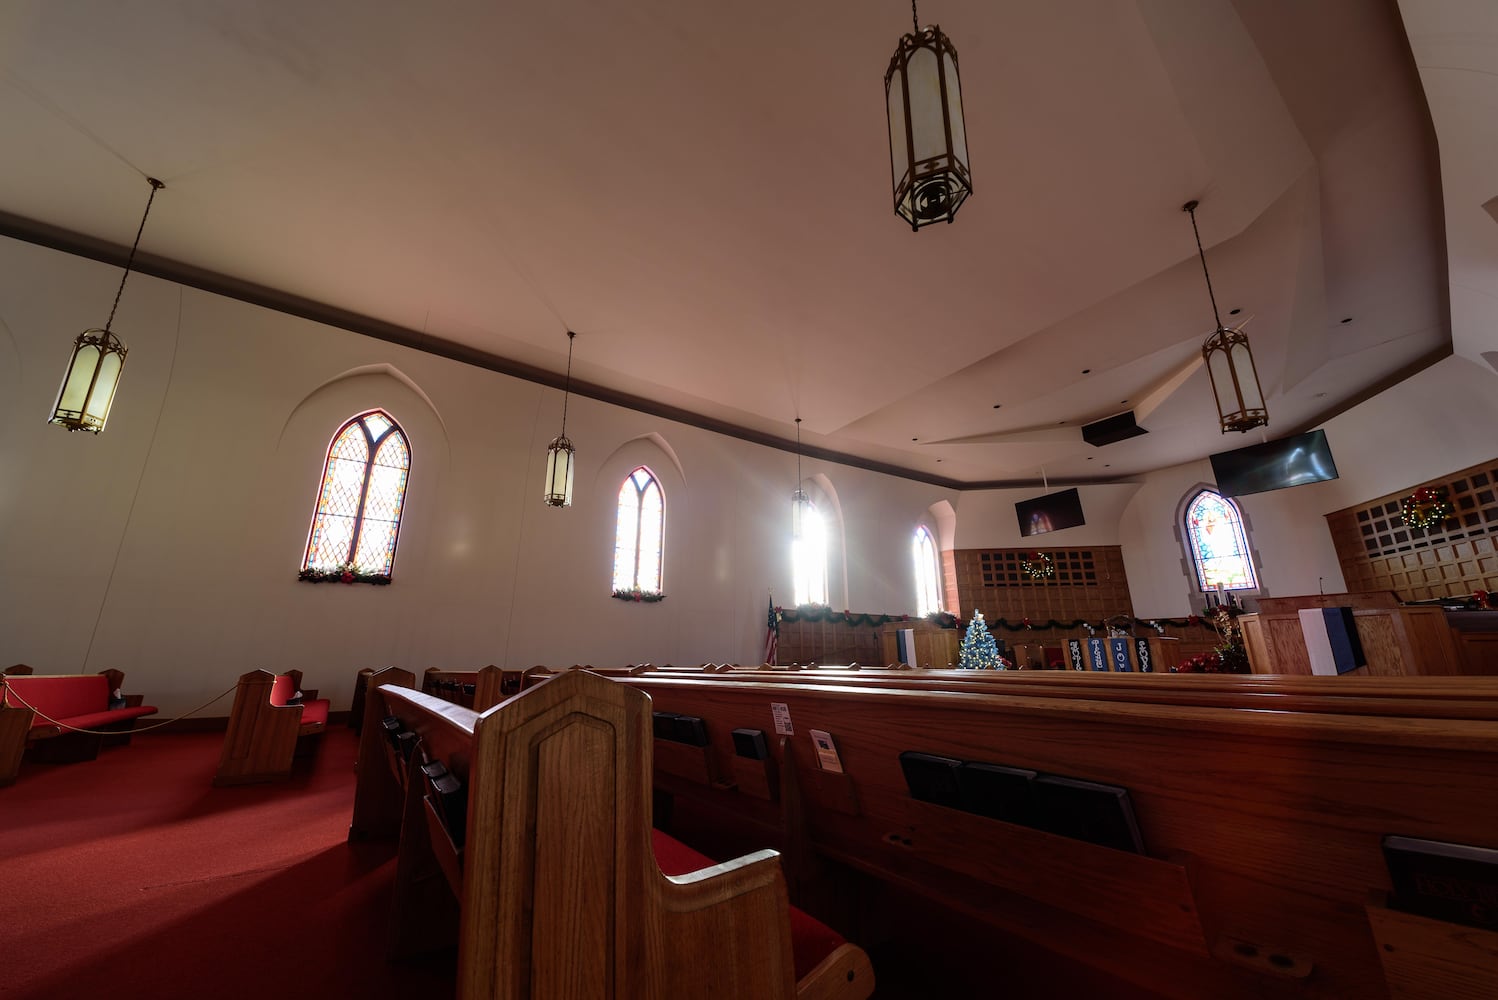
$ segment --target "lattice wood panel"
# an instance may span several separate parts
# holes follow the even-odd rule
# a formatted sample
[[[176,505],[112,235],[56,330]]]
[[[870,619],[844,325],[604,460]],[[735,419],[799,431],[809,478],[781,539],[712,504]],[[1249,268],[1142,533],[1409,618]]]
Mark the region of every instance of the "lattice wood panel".
[[[1402,491],[1326,516],[1349,592],[1391,590],[1406,601],[1469,596],[1474,590],[1498,590],[1498,458],[1437,479],[1414,484]],[[1400,517],[1400,499],[1425,486],[1444,487],[1455,511],[1441,526],[1424,531],[1404,524]]]
[[[1114,615],[1134,613],[1120,547],[1099,546],[1083,549],[1042,549],[954,550],[956,583],[964,616],[970,615],[973,609],[982,610],[986,618],[1017,621],[1027,617],[1035,621],[1084,619],[1095,622]],[[1057,570],[1053,578],[1033,581],[1020,570],[1021,559],[1037,553],[1049,554]]]

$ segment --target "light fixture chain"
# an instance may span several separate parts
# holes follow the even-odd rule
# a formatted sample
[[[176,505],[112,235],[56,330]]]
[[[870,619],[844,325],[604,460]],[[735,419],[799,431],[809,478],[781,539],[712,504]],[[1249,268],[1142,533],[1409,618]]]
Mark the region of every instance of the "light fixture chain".
[[[104,332],[108,334],[126,283],[131,272],[138,247],[156,193],[165,186],[162,182],[154,178],[147,178],[151,188],[151,192],[126,264],[125,268]]]
[[[801,488],[802,482],[801,451],[801,418],[798,416],[795,420],[797,435],[797,483],[796,488],[799,492]]]
[[[912,0],[912,10],[913,34],[918,37],[920,33],[916,4],[916,0]]]
[[[1186,209],[1190,216],[1201,262],[1214,314],[1214,319],[1218,330],[1223,328],[1211,283],[1203,248],[1194,215],[1194,203]]]
[[[565,430],[568,402],[570,394],[570,371],[572,362],[573,342],[576,335],[575,332],[568,330],[569,346],[569,351],[564,390],[564,406],[561,432],[561,436],[565,438]]]

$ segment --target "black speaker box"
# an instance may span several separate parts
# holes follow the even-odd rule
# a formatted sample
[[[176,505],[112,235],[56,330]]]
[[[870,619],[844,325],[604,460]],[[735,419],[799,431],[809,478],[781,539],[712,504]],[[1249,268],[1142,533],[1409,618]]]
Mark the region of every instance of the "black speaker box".
[[[1130,410],[1123,413],[1084,425],[1081,429],[1084,441],[1096,448],[1144,434],[1148,431],[1135,422],[1134,412]]]

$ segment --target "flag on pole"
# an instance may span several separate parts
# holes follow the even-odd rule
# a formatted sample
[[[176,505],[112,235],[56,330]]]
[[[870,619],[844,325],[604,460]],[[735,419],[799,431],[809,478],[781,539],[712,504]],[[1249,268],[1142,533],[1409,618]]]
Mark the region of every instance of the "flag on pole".
[[[770,665],[776,665],[778,654],[778,645],[780,614],[773,604],[773,595],[769,600],[767,620],[767,633],[765,642],[764,663]]]

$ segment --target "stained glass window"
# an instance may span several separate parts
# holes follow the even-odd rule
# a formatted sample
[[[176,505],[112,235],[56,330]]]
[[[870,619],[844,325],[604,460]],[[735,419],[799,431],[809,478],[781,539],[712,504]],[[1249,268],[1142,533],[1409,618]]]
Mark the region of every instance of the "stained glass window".
[[[648,469],[642,466],[634,470],[625,480],[618,495],[613,586],[615,590],[661,591],[663,587],[663,531],[664,517],[662,492],[658,483]]]
[[[923,525],[916,529],[913,542],[913,553],[917,593],[917,615],[922,616],[943,610],[940,580],[940,566],[937,548],[929,530]]]
[[[1250,590],[1258,587],[1241,514],[1233,501],[1212,490],[1202,489],[1188,504],[1185,514],[1185,531],[1197,575],[1199,588],[1204,592],[1215,590],[1219,583],[1227,590]]]
[[[340,428],[329,449],[302,569],[328,573],[347,566],[359,574],[387,576],[391,574],[410,463],[409,447],[401,429],[387,414],[377,410],[353,418]]]
[[[826,604],[828,599],[827,590],[827,541],[824,518],[810,500],[804,502],[801,511],[801,534],[792,540],[792,553],[795,599],[797,604]]]

